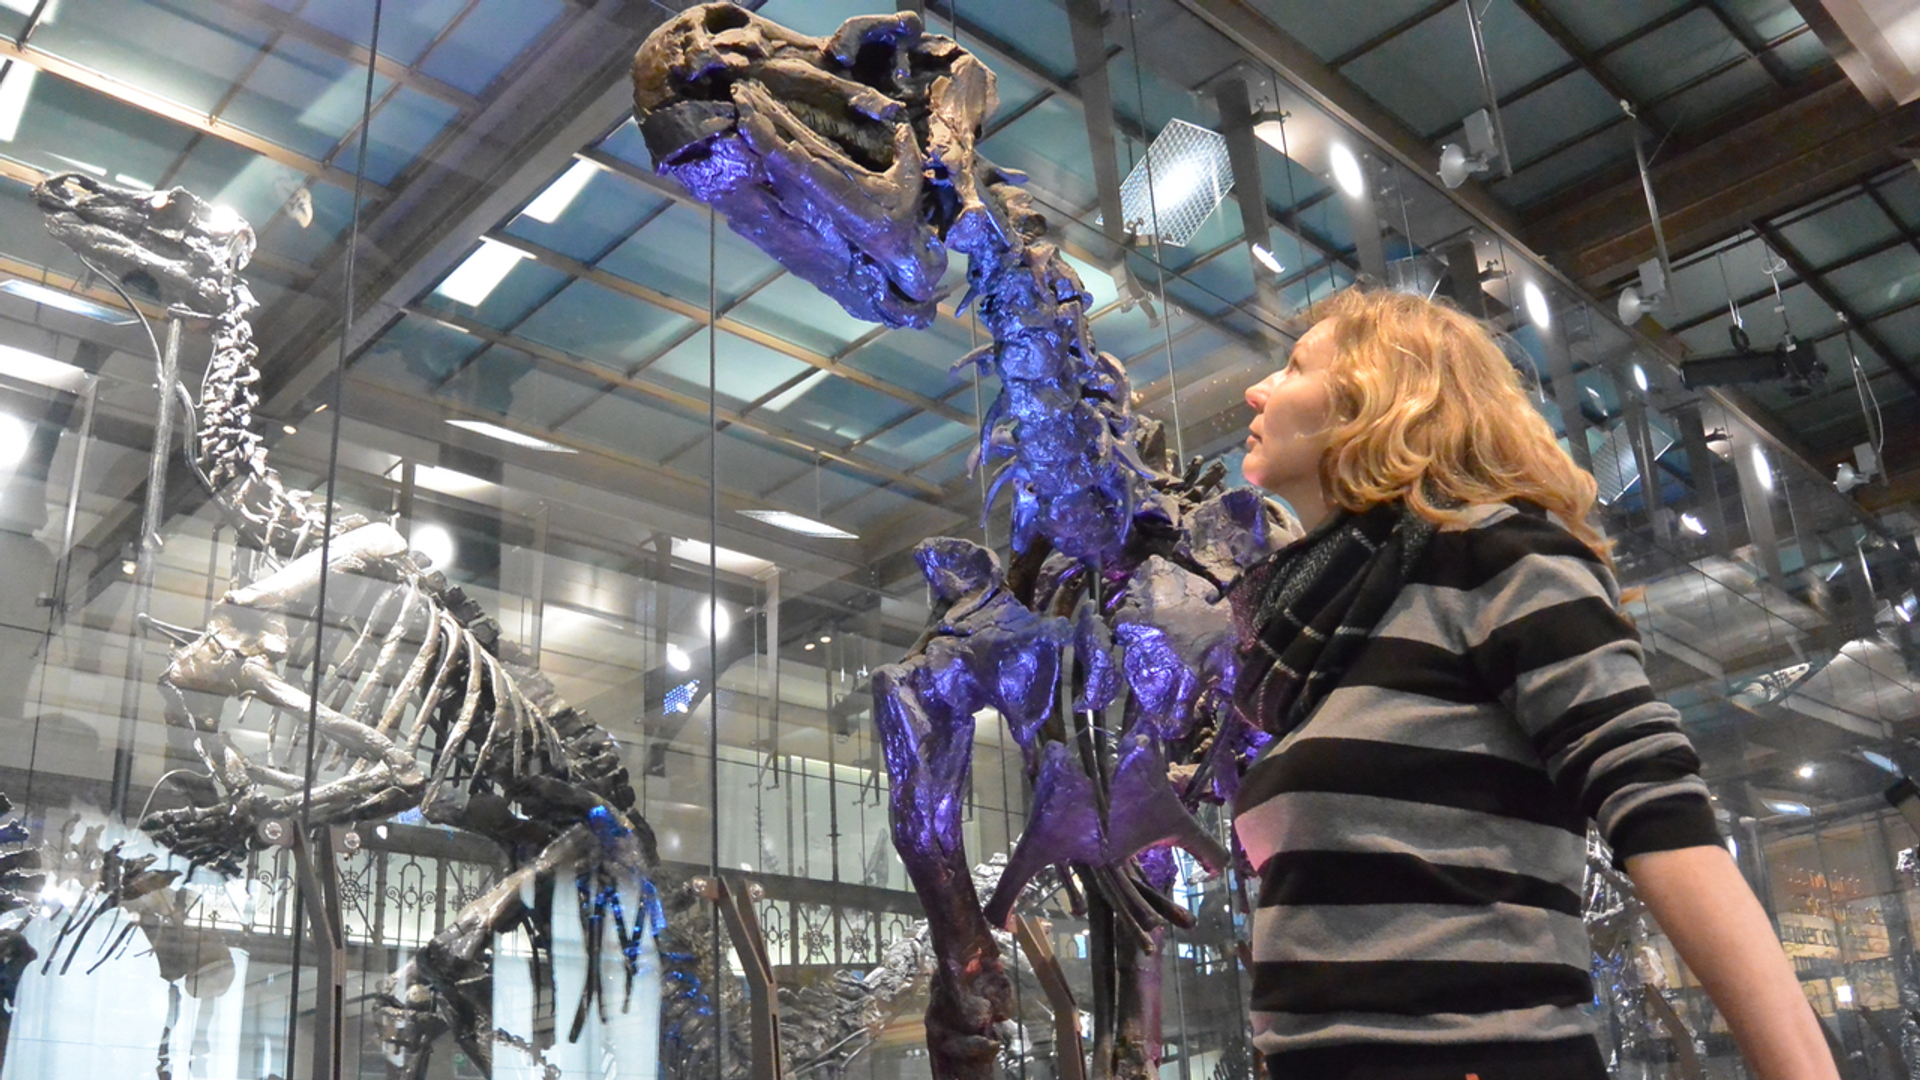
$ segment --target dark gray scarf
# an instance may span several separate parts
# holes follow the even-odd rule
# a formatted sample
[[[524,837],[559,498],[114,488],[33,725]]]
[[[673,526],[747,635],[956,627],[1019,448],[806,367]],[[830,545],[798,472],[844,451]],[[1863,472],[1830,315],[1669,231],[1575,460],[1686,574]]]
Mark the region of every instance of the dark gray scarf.
[[[1247,723],[1278,738],[1297,728],[1340,680],[1396,597],[1434,532],[1435,526],[1397,502],[1379,504],[1357,514],[1342,510],[1308,534],[1254,567],[1239,583],[1231,597],[1240,644],[1235,701]]]

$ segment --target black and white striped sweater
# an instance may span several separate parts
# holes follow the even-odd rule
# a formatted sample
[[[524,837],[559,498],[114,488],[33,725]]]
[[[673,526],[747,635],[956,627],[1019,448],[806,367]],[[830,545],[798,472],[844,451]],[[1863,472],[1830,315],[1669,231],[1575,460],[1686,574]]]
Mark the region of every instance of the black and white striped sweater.
[[[1468,527],[1439,531],[1346,675],[1301,727],[1272,747],[1250,768],[1236,800],[1235,831],[1261,878],[1253,927],[1253,1017],[1256,1047],[1284,1066],[1287,1054],[1344,1045],[1542,1042],[1590,1033],[1590,950],[1580,912],[1586,826],[1592,818],[1618,857],[1720,842],[1692,747],[1647,681],[1636,633],[1619,612],[1617,583],[1591,550],[1541,512],[1502,505],[1477,509]]]

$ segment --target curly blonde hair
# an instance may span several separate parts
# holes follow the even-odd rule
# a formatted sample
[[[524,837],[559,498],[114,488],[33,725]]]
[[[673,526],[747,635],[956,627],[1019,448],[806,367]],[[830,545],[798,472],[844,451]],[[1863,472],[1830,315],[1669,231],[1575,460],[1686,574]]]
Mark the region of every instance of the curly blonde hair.
[[[1391,291],[1346,289],[1308,313],[1313,322],[1332,322],[1333,359],[1326,370],[1332,404],[1329,447],[1320,464],[1322,486],[1333,503],[1354,512],[1399,498],[1422,517],[1441,525],[1462,523],[1465,507],[1524,498],[1542,507],[1610,564],[1609,545],[1589,520],[1596,498],[1596,481],[1570,458],[1541,414],[1533,407],[1519,375],[1484,325],[1449,304]]]

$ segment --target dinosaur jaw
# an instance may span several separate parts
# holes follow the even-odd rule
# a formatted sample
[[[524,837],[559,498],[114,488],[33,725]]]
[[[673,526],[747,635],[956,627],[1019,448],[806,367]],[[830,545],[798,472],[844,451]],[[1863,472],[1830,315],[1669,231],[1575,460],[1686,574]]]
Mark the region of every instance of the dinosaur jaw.
[[[118,187],[79,173],[51,176],[36,187],[33,194],[54,237],[123,284],[170,307],[203,316],[213,316],[228,305],[227,290],[254,250],[255,238],[250,226],[229,211],[223,212],[181,188],[157,191]]]

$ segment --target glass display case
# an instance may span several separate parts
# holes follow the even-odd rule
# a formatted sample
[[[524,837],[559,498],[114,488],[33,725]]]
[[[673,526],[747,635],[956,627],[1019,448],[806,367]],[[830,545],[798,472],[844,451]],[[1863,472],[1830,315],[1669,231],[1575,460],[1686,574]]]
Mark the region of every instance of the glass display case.
[[[633,118],[633,52],[684,3],[540,0],[0,0],[0,721],[2,1013],[3,1078],[150,1073],[173,1077],[723,1075],[769,1080],[754,1027],[779,1013],[787,1076],[926,1076],[927,926],[890,832],[888,751],[874,724],[874,672],[915,649],[935,612],[913,550],[936,535],[1007,549],[1011,524],[974,461],[1000,385],[965,358],[992,340],[953,252],[919,329],[861,320],[745,239],[656,165]],[[1347,103],[1301,84],[1300,58],[1249,3],[931,0],[909,6],[998,77],[977,147],[1020,185],[1085,294],[1086,330],[1125,375],[1131,410],[1163,425],[1173,461],[1219,455],[1237,481],[1248,386],[1286,351],[1304,307],[1362,279],[1447,298],[1498,325],[1553,428],[1592,472],[1654,682],[1702,752],[1730,849],[1764,901],[1849,1077],[1908,1077],[1920,1055],[1914,920],[1920,917],[1920,835],[1885,795],[1915,770],[1917,521],[1847,499],[1737,392],[1686,387],[1668,340],[1613,313],[1529,248],[1494,199],[1454,191]],[[1597,870],[1590,896],[1601,1022],[1617,1077],[1746,1075],[1710,1002],[1629,896]],[[1170,894],[1195,917],[1161,949],[1162,1078],[1252,1076],[1240,952],[1246,883],[1179,857]],[[47,228],[59,211],[32,193],[62,174],[164,232],[168,188],[205,200],[194,227],[256,238],[248,260],[227,249],[222,291],[189,311],[162,269],[90,264]],[[1090,1021],[1055,1014],[1042,955],[1083,1002],[1100,982],[1098,933],[1063,893],[1040,890],[1025,951],[1007,938],[1017,1015],[999,1050],[1008,1075],[1080,1077],[1058,1054]],[[1033,797],[1027,759],[1002,718],[981,710],[959,813],[966,857],[984,865],[1016,847]],[[857,0],[764,0],[759,15],[822,37],[874,6]],[[398,744],[453,779],[504,768],[497,799],[466,798],[387,755]],[[589,793],[541,787],[536,764],[574,754],[600,763]],[[242,673],[187,670],[212,638],[260,661]],[[575,879],[575,865],[629,866],[647,844],[649,875]],[[174,848],[231,853],[192,867],[140,823],[169,827]],[[379,739],[321,736],[329,716],[354,718]],[[1850,336],[1817,343],[1836,373],[1854,362]],[[357,578],[318,572],[323,540],[331,557],[361,559]],[[465,734],[467,701],[501,739]],[[1724,252],[1681,261],[1685,288]],[[1920,206],[1911,170],[1886,197]],[[1226,843],[1226,815],[1204,807],[1201,825]]]

